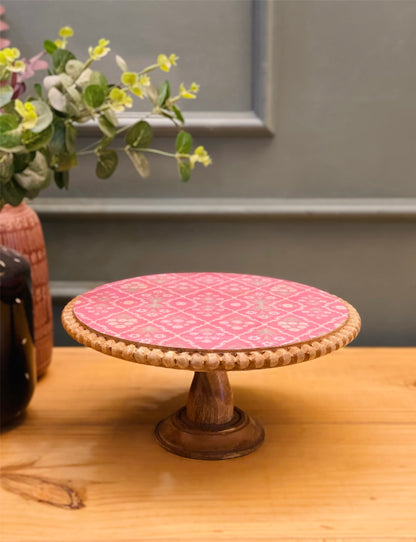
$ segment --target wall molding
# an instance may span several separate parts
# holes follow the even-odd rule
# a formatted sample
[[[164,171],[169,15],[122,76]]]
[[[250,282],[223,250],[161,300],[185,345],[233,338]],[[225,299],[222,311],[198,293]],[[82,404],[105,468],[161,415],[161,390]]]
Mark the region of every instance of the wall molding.
[[[330,220],[335,221],[370,220],[389,221],[416,221],[416,198],[295,198],[285,199],[261,198],[204,198],[169,198],[164,199],[150,198],[131,198],[127,199],[109,198],[38,198],[31,205],[43,220],[63,221],[70,219],[99,220],[117,219],[134,220],[171,220],[184,221],[195,220],[228,221]]]
[[[274,135],[271,127],[254,111],[228,112],[208,112],[189,112],[185,114],[185,129],[194,136],[213,137],[268,137]],[[147,121],[151,124],[155,134],[160,137],[175,137],[178,132],[178,128],[171,122],[167,119],[161,118],[151,118]],[[99,135],[99,130],[94,122],[90,121],[78,127],[79,132],[82,137],[89,137]],[[124,128],[131,125],[140,117],[141,113],[124,113],[119,120],[119,128]]]
[[[185,114],[186,130],[197,136],[220,137],[273,137],[272,112],[272,82],[273,22],[273,8],[274,0],[253,0],[252,17],[252,110],[239,112],[229,111],[218,112],[210,111],[189,112]],[[152,126],[156,135],[160,137],[175,137],[179,130],[170,120],[159,118],[149,118],[148,121]],[[94,120],[78,126],[79,133],[81,137],[97,136],[100,132]],[[138,112],[133,113],[126,112],[120,115],[120,128],[131,125],[139,118],[147,114]]]
[[[68,280],[66,281],[50,281],[50,292],[54,303],[66,302],[81,294],[86,292],[104,283],[102,282],[96,281],[72,281]]]

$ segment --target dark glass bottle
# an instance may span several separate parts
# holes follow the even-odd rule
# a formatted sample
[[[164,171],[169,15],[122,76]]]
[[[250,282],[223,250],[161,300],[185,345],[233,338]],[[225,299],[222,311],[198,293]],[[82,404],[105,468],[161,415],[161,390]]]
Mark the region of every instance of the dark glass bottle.
[[[36,380],[35,355],[33,324],[33,310],[31,286],[30,264],[26,258],[16,251],[0,245],[0,408],[0,423],[2,427],[8,424],[17,418],[23,413],[33,394]]]

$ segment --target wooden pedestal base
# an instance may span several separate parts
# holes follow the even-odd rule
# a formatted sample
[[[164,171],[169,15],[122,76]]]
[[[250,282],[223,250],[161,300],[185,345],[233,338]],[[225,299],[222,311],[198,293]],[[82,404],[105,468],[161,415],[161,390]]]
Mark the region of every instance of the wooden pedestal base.
[[[156,436],[160,444],[169,451],[178,455],[195,459],[213,460],[234,458],[249,454],[257,449],[262,443],[264,439],[264,431],[259,422],[238,408],[233,406],[233,396],[225,370],[211,373],[196,372],[189,394],[186,407],[182,408],[175,413],[158,424],[155,431]]]

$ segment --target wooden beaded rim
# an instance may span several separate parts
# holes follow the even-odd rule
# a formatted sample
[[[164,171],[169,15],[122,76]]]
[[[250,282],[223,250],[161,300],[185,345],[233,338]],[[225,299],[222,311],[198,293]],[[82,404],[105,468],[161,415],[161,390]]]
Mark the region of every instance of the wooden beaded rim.
[[[82,324],[74,315],[73,308],[76,298],[67,304],[62,313],[62,324],[67,333],[77,341],[102,353],[137,363],[168,368],[207,372],[219,370],[227,371],[272,368],[298,363],[314,359],[339,349],[351,342],[358,335],[361,325],[361,320],[359,314],[353,306],[340,299],[347,307],[349,311],[349,316],[343,325],[333,332],[313,340],[263,350],[223,352],[181,351],[166,348],[145,346],[114,339],[99,334]]]

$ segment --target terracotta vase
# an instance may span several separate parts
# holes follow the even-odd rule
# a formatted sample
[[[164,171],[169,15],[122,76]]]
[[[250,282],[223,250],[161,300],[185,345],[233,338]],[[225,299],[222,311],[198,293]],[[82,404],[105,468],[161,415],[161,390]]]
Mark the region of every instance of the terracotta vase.
[[[31,267],[31,276],[33,292],[33,311],[37,374],[38,378],[44,374],[51,361],[53,344],[53,329],[52,306],[49,285],[49,276],[45,245],[41,224],[36,212],[23,202],[17,208],[6,204],[0,212],[0,244],[16,250],[22,254],[29,260]]]

